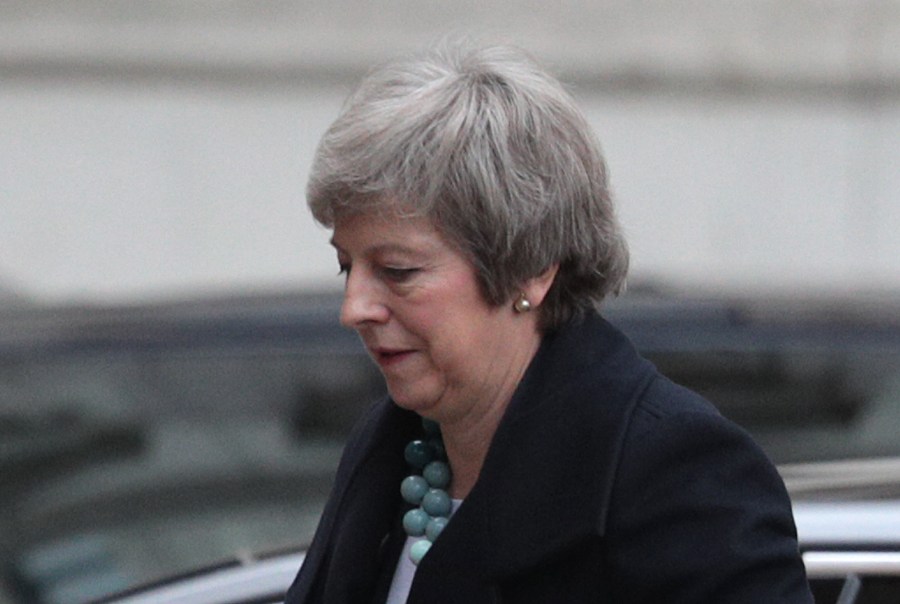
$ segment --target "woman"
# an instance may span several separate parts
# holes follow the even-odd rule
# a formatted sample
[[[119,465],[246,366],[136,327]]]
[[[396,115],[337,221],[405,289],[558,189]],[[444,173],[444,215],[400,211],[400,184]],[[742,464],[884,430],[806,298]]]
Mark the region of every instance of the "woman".
[[[606,297],[622,288],[628,256],[612,206],[603,159],[585,121],[561,85],[515,49],[447,47],[420,58],[383,67],[364,80],[320,143],[307,192],[314,218],[329,228],[346,284],[341,322],[357,331],[385,377],[390,397],[373,407],[353,431],[318,530],[286,603],[648,603],[811,603],[788,500],[776,471],[745,433],[721,417],[708,402],[663,378],[595,308]]]

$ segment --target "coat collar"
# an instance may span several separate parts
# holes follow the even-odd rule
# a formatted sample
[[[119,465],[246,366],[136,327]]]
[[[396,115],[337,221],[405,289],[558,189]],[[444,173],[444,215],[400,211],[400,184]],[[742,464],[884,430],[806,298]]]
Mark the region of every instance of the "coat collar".
[[[589,536],[602,536],[619,453],[632,408],[655,372],[653,366],[639,356],[626,337],[595,313],[590,313],[547,336],[512,399],[489,450],[479,480],[451,522],[420,567],[445,567],[454,563],[466,566],[465,572],[498,577],[525,569]]]
[[[542,344],[515,393],[495,435],[476,485],[418,568],[409,602],[419,601],[417,594],[435,594],[434,586],[452,586],[453,601],[476,603],[493,601],[486,587],[519,571],[534,567],[545,559],[590,536],[602,536],[621,444],[633,406],[655,373],[652,365],[642,359],[624,336],[594,312],[590,312],[543,338]],[[324,571],[324,602],[361,602],[378,571],[378,551],[396,516],[400,481],[407,471],[401,450],[419,431],[418,417],[387,402],[375,408],[353,437],[336,479],[338,486],[323,523],[325,541],[310,551],[308,581]],[[297,594],[308,593],[311,583],[302,581]]]

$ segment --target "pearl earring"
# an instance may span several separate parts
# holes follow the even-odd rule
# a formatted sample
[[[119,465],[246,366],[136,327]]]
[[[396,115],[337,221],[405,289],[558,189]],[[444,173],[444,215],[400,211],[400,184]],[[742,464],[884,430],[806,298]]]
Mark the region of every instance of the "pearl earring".
[[[518,313],[525,313],[531,310],[532,307],[530,302],[523,292],[515,302],[513,306],[515,311]]]

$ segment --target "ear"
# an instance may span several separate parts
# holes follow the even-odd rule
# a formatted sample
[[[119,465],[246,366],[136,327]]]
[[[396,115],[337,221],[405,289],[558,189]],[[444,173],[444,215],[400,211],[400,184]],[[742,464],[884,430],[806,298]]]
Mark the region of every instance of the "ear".
[[[534,309],[539,307],[550,289],[553,283],[559,268],[559,264],[553,264],[539,275],[530,279],[523,284],[521,291]]]

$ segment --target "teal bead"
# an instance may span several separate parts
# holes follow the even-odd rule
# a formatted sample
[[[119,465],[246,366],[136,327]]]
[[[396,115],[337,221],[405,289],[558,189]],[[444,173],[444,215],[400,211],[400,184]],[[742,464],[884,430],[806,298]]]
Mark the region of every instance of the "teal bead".
[[[409,536],[423,536],[427,525],[430,519],[428,514],[421,508],[417,508],[408,511],[403,518],[403,523],[404,529]]]
[[[434,453],[432,447],[424,441],[420,440],[414,440],[407,445],[404,452],[404,456],[407,462],[413,467],[421,469],[434,459]]]
[[[440,425],[438,422],[423,417],[422,421],[422,425],[424,430],[427,435],[432,437],[439,436],[441,432]]]
[[[437,540],[438,537],[447,525],[450,520],[446,517],[440,516],[431,518],[426,526],[425,535],[427,539],[433,542]]]
[[[430,541],[423,539],[412,544],[409,555],[410,558],[414,564],[418,565],[422,559],[429,550],[432,545]]]
[[[401,494],[404,500],[409,503],[417,506],[421,504],[422,500],[429,489],[429,483],[424,477],[416,475],[412,475],[405,478],[401,484]]]
[[[446,490],[452,479],[452,471],[446,460],[446,452],[440,436],[440,426],[435,422],[423,419],[423,427],[426,433],[426,440],[416,440],[409,443],[404,451],[404,457],[409,464],[421,471],[421,475],[407,476],[401,483],[401,495],[406,502],[420,507],[410,510],[404,514],[402,521],[405,532],[412,537],[426,537],[411,544],[409,556],[414,564],[418,564],[447,525],[452,508],[452,501]]]
[[[428,442],[432,449],[433,450],[434,458],[440,460],[445,460],[447,459],[445,446],[441,438],[437,437],[438,438],[431,438]]]
[[[433,517],[442,516],[449,516],[452,509],[452,502],[448,494],[444,491],[440,489],[430,489],[423,498],[422,503],[422,509],[429,515]]]
[[[434,488],[445,489],[449,484],[451,480],[451,470],[447,463],[440,461],[433,461],[424,467],[422,475],[429,485]]]

